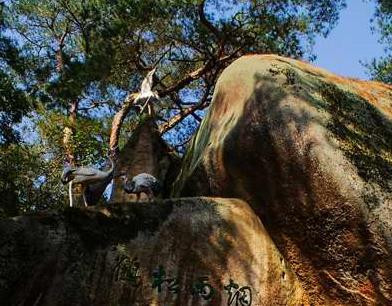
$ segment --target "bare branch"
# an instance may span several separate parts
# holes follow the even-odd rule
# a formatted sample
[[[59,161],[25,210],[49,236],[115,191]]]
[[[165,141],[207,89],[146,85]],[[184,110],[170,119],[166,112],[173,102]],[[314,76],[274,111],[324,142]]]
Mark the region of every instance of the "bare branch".
[[[207,54],[209,54],[206,51],[200,48],[199,47],[198,45],[194,44],[190,41],[188,40],[184,40],[178,37],[174,37],[166,34],[165,36],[169,39],[174,41],[185,46],[187,46],[195,50],[199,53],[205,56]]]
[[[238,52],[241,51],[243,47],[239,47],[230,54],[225,56],[220,57],[217,61],[208,60],[204,66],[194,71],[187,74],[184,78],[180,80],[176,83],[171,86],[164,89],[158,92],[159,96],[162,97],[169,95],[173,92],[177,92],[184,87],[188,85],[192,82],[197,79],[214,69],[217,71],[224,65],[235,57]]]
[[[204,66],[190,73],[185,77],[179,81],[175,84],[163,90],[159,91],[159,96],[162,97],[168,95],[173,92],[176,92],[192,82],[200,77],[213,68],[212,62],[208,61]]]
[[[42,48],[47,47],[43,44],[39,44],[41,43],[34,41],[27,35],[23,32],[18,30],[19,29],[14,28],[12,29],[16,30],[19,35],[20,35],[30,43],[40,49],[44,49]]]
[[[172,42],[167,50],[163,52],[163,53],[153,65],[153,68],[157,67],[158,65],[166,55],[170,52],[171,52],[172,48],[174,44],[173,42]]]
[[[179,100],[175,102],[181,109],[180,113],[176,115],[171,118],[166,122],[164,124],[160,125],[159,130],[162,134],[168,131],[173,128],[186,118],[187,116],[192,115],[197,121],[201,122],[202,119],[194,112],[204,109],[209,106],[211,98],[211,91],[213,88],[213,84],[214,84],[219,71],[217,68],[209,77],[204,79],[206,86],[204,94],[199,103],[190,107],[184,109],[183,106],[184,104],[175,94],[174,97]],[[232,55],[228,56],[230,57],[225,57],[224,60],[230,59]]]
[[[199,17],[201,22],[219,41],[222,40],[222,36],[219,30],[206,18],[204,8],[205,4],[205,0],[204,0],[199,4],[198,9]]]
[[[202,120],[203,119],[199,116],[198,116],[194,111],[191,115],[200,123]]]
[[[187,108],[183,108],[182,111],[168,120],[168,121],[164,123],[159,126],[159,130],[161,134],[165,133],[176,126],[188,116],[193,115],[195,119],[199,121],[199,123],[202,119],[194,113],[198,110],[200,110],[204,109],[209,106],[210,102],[210,98],[209,98],[212,85],[213,84],[209,83],[208,82],[206,90],[200,102],[196,105]]]
[[[99,107],[103,106],[103,105],[111,103],[111,101],[110,100],[107,100],[103,101],[92,101],[90,106],[85,107],[81,107],[80,106],[79,111],[86,111]]]
[[[203,109],[209,105],[198,105],[184,109],[182,113],[181,112],[178,114],[172,117],[168,122],[164,123],[159,126],[159,131],[162,135],[168,131],[173,128],[177,125],[189,115],[195,112],[195,111]]]
[[[70,32],[70,28],[68,23],[67,23],[64,33],[62,35],[59,40],[59,45],[60,49],[62,49],[64,45],[64,42],[66,37]]]
[[[226,36],[208,20],[205,14],[204,8],[205,4],[205,0],[202,0],[198,7],[199,17],[202,24],[203,25],[215,36],[217,40],[218,48],[216,57],[220,57],[224,54],[225,44],[225,40]]]
[[[183,101],[179,98],[177,93],[173,93],[170,95],[172,99],[177,106],[180,111],[181,115],[184,111],[183,106],[184,105]],[[202,119],[194,112],[191,113],[191,114],[197,121],[201,122]]]
[[[169,60],[174,62],[178,62],[193,63],[197,63],[202,61],[199,59],[186,59],[174,58],[170,57]]]
[[[126,97],[124,102],[121,108],[116,114],[113,119],[110,137],[110,141],[109,146],[111,151],[114,151],[118,146],[119,137],[123,121],[131,109],[133,105],[133,103],[138,96],[140,94],[136,93],[131,93]]]
[[[187,144],[191,141],[193,135],[191,135],[191,136],[186,139],[186,140],[181,143],[174,146],[175,149],[179,149],[178,148]]]

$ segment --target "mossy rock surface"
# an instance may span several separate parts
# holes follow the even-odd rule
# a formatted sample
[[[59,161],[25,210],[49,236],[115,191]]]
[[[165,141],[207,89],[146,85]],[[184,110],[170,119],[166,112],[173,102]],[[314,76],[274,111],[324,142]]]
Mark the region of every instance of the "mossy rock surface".
[[[280,305],[298,305],[307,303],[302,287],[275,246],[257,217],[246,203],[237,199],[205,198],[186,198],[148,203],[113,204],[107,207],[94,207],[85,209],[69,208],[62,212],[17,217],[0,221],[0,305],[106,305],[229,305],[229,299],[235,305],[271,305],[271,300]]]
[[[303,62],[273,55],[254,55],[240,58],[223,71],[216,85],[212,104],[186,154],[181,172],[174,186],[174,195],[190,196],[195,195],[233,197],[241,198],[247,201],[262,221],[283,255],[292,266],[314,304],[392,304],[392,87],[381,83],[343,78]]]

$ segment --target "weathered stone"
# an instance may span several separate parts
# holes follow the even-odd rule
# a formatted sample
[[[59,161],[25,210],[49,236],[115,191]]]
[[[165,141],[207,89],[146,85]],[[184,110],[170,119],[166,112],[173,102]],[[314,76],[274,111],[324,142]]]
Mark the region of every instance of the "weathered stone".
[[[381,83],[346,79],[299,61],[271,55],[241,57],[224,71],[217,82],[211,107],[194,138],[186,155],[181,173],[174,187],[174,195],[206,195],[242,198],[248,202],[260,218],[275,242],[298,276],[313,304],[392,304],[392,87]]]
[[[173,152],[170,149],[160,136],[158,129],[155,123],[151,118],[147,118],[136,128],[124,147],[121,151],[119,157],[116,167],[116,173],[126,173],[129,179],[141,173],[147,173],[153,175],[161,182],[162,188],[161,197],[168,197],[170,193],[170,188],[178,173],[180,165],[180,158]],[[136,201],[136,195],[132,194],[127,194],[123,189],[121,178],[117,176],[114,179],[110,203],[131,202]],[[146,199],[146,195],[142,193],[141,200]]]
[[[122,203],[106,207],[68,208],[62,212],[17,217],[0,221],[0,305],[96,305],[272,305],[294,305],[307,304],[307,300],[299,283],[267,234],[259,219],[245,202],[237,199],[205,198],[187,198],[150,203]],[[253,303],[246,303],[251,296]],[[228,302],[230,291],[232,302]]]

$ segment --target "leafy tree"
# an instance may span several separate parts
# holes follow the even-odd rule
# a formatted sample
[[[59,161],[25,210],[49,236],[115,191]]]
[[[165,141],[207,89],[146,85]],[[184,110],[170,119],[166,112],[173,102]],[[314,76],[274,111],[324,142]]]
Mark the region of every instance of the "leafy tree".
[[[18,133],[13,128],[13,124],[19,122],[22,118],[31,109],[31,105],[29,104],[23,91],[17,88],[15,80],[19,74],[23,72],[23,61],[19,54],[17,49],[11,40],[4,36],[5,27],[4,25],[3,10],[4,6],[0,3],[0,141],[1,145],[5,145],[18,141]]]
[[[392,84],[392,2],[387,0],[376,0],[377,7],[374,20],[373,21],[373,30],[378,31],[381,35],[380,42],[385,45],[386,55],[379,59],[374,59],[371,63],[367,65],[371,75],[374,79],[387,83]]]
[[[15,215],[18,211],[17,207],[21,197],[17,187],[17,183],[14,177],[19,174],[13,166],[21,162],[21,156],[25,155],[20,153],[20,145],[19,147],[20,137],[19,132],[14,128],[15,124],[19,123],[26,114],[32,109],[32,105],[29,103],[23,90],[17,87],[17,80],[24,70],[23,66],[24,62],[12,40],[4,35],[6,28],[5,29],[3,14],[4,5],[0,3],[0,179],[0,216],[4,215]]]

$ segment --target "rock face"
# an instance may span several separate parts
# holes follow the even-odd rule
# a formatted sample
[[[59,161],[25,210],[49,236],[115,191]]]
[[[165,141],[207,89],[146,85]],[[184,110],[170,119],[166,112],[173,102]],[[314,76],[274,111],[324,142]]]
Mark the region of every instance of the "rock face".
[[[299,278],[312,304],[370,304],[392,305],[392,87],[380,83],[354,80],[342,78],[302,62],[271,55],[241,57],[224,71],[217,82],[212,104],[188,150],[181,173],[174,187],[174,195],[204,195],[242,198],[247,201],[260,218],[274,241]]]
[[[153,120],[148,118],[138,126],[120,153],[118,162],[116,168],[116,173],[126,173],[129,179],[141,173],[147,173],[153,175],[163,184],[162,189],[161,196],[165,198],[169,195],[171,185],[175,179],[178,173],[180,164],[180,160],[170,149],[162,139],[158,131],[158,128]],[[121,178],[115,176],[114,180],[110,202],[113,203],[132,202],[137,200],[135,194],[128,194],[124,192]],[[142,193],[142,200],[147,197]]]
[[[0,297],[1,305],[213,305],[272,305],[298,305],[308,303],[298,281],[274,245],[257,217],[246,203],[237,199],[205,198],[185,198],[187,199],[167,200],[149,204],[143,203],[112,205],[106,208],[97,206],[86,209],[68,208],[63,212],[18,217],[0,221]]]

